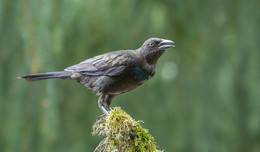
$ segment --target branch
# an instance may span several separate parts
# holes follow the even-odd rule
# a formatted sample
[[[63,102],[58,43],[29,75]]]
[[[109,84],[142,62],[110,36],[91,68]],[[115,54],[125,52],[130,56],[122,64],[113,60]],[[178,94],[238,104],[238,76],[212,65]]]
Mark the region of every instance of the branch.
[[[95,150],[94,152],[119,152],[123,151],[134,152],[143,152],[141,151],[150,152],[163,152],[161,151],[156,149],[156,144],[155,146],[154,138],[149,134],[147,129],[141,127],[140,122],[143,122],[141,121],[136,121],[129,115],[119,107],[115,107],[106,115],[101,115],[93,126],[93,135],[102,135],[106,136],[99,144]]]

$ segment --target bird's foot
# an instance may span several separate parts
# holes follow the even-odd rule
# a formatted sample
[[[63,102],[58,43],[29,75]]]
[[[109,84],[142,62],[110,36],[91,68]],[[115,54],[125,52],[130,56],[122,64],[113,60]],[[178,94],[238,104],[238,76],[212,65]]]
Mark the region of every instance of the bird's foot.
[[[100,109],[106,114],[108,114],[108,111],[103,107],[105,106],[100,106]]]
[[[105,114],[109,114],[107,113],[112,109],[108,106],[104,106],[106,107],[103,106],[100,106],[100,108]]]
[[[106,105],[105,107],[107,111],[110,111],[111,110],[110,106]]]

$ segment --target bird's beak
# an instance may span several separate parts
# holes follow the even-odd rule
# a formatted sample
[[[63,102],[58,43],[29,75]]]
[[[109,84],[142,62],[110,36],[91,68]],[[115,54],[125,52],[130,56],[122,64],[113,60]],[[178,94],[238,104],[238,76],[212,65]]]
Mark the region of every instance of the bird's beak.
[[[173,45],[167,45],[170,43],[171,44],[175,43],[173,41],[164,39],[157,45],[159,46],[159,50],[165,50],[172,47],[176,47]]]

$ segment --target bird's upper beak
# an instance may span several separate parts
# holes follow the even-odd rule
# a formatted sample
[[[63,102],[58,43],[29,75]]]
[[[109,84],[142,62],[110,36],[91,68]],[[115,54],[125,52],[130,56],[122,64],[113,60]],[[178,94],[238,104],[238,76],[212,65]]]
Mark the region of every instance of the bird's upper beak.
[[[171,44],[175,43],[173,41],[164,39],[157,45],[159,46],[159,50],[165,50],[172,47],[176,47],[173,45],[167,45],[170,43]]]

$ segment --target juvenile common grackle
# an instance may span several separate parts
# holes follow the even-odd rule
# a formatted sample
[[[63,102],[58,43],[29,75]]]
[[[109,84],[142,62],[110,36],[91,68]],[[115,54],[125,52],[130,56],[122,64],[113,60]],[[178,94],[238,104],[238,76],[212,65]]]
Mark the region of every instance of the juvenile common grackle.
[[[69,67],[62,71],[61,71],[33,74],[22,76],[17,78],[23,79],[29,81],[34,81],[53,78],[60,78],[72,80],[75,80],[80,83],[87,87],[96,92],[99,97],[98,102],[99,107],[107,114],[112,100],[115,96],[129,91],[136,88],[142,84],[147,80],[154,76],[156,68],[156,63],[159,57],[163,54],[165,50],[169,48],[174,47],[174,45],[168,45],[174,43],[173,41],[159,38],[151,38],[146,40],[140,48],[135,50],[123,50],[115,51],[96,56],[92,58],[84,60],[78,64]]]

